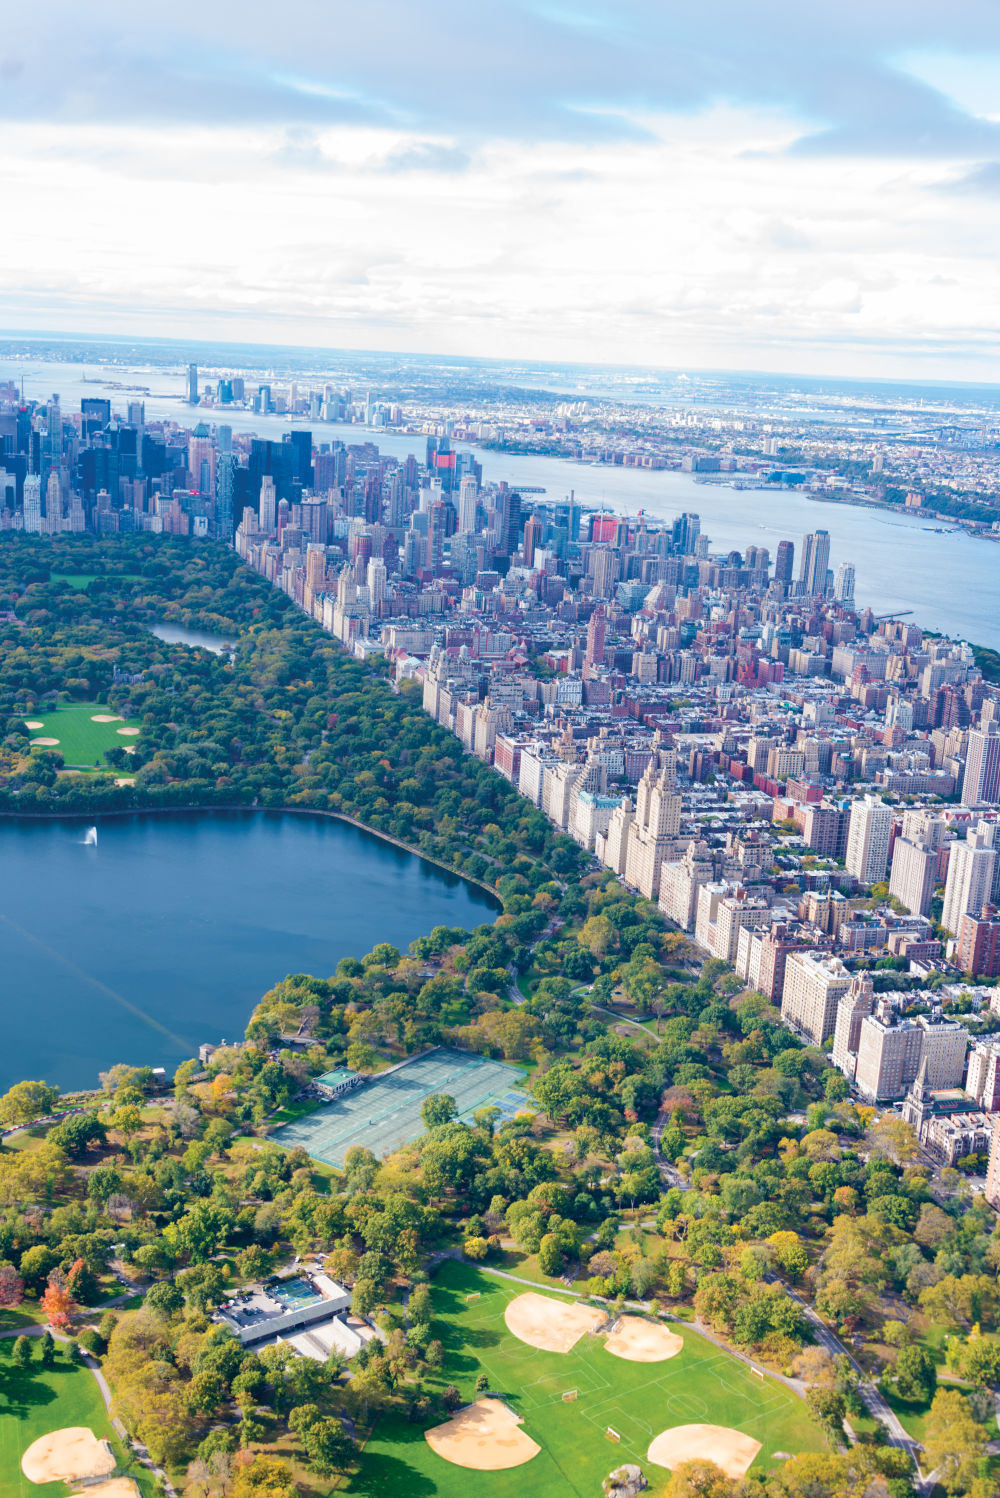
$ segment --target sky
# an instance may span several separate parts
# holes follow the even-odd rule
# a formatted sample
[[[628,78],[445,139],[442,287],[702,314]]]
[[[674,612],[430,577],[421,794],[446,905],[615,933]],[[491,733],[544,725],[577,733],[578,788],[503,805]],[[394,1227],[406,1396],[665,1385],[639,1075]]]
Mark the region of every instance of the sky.
[[[0,37],[0,327],[453,353],[495,357],[921,378],[995,379],[1000,318],[1000,9],[995,0],[839,0],[837,5],[804,5],[801,0],[536,0],[459,6],[454,0],[301,0],[286,9],[256,0],[176,0],[153,9],[89,0],[87,5],[9,8]]]

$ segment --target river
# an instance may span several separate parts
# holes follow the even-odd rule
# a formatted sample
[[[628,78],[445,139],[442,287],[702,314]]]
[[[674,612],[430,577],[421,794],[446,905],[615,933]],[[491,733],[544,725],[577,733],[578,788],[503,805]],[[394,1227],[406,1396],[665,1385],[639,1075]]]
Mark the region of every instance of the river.
[[[86,820],[0,821],[0,984],[5,1000],[0,1092],[22,1077],[43,1079],[67,1089],[97,1085],[98,1073],[116,1062],[174,1067],[206,1041],[239,1039],[258,997],[287,973],[332,974],[341,956],[361,957],[382,940],[401,948],[439,924],[469,929],[494,919],[499,905],[483,890],[375,836],[332,819],[277,813],[136,814],[97,821],[97,846],[85,846]]]
[[[1000,612],[996,609],[998,545],[945,526],[947,534],[937,534],[927,519],[816,500],[796,491],[739,491],[724,485],[698,483],[692,474],[576,464],[560,458],[498,453],[474,447],[487,481],[507,480],[513,487],[543,487],[547,501],[562,500],[572,488],[581,504],[634,514],[641,509],[656,519],[669,519],[685,510],[697,512],[714,550],[744,549],[750,544],[767,545],[773,557],[779,539],[795,541],[797,563],[803,535],[822,527],[831,532],[830,566],[849,560],[856,566],[856,599],[879,613],[907,610],[924,627],[1000,649]],[[122,412],[130,399],[144,399],[147,420],[170,419],[189,426],[198,420],[226,422],[237,432],[252,432],[277,440],[293,428],[288,419],[220,409],[196,411],[182,402],[183,374],[159,369],[133,370],[126,379],[149,387],[153,394],[145,397],[82,379],[98,377],[99,369],[71,363],[0,360],[0,381],[23,379],[26,396],[43,400],[58,391],[65,411],[78,409],[82,396],[108,396]],[[383,452],[396,456],[423,455],[425,438],[386,431],[371,431],[356,425],[314,423],[303,420],[294,424],[314,431],[314,441],[375,442]],[[123,379],[119,370],[107,379]]]

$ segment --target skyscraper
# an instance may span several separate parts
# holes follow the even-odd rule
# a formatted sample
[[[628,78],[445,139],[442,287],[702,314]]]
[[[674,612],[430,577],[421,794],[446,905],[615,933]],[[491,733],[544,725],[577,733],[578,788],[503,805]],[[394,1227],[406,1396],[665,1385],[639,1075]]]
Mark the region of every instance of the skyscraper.
[[[235,460],[232,451],[232,431],[228,425],[220,425],[217,429],[218,450],[216,461],[215,500],[215,532],[218,538],[228,543],[233,538],[233,500]]]
[[[794,553],[794,544],[788,540],[782,540],[777,545],[774,575],[774,581],[785,584],[786,588],[791,583],[793,575]]]
[[[845,562],[840,564],[837,570],[834,587],[834,597],[836,601],[849,608],[854,607],[855,569],[852,563]]]
[[[384,561],[379,557],[374,557],[367,563],[366,576],[366,581],[369,592],[372,612],[377,614],[380,605],[384,602],[386,594],[387,569]]]
[[[504,489],[501,498],[501,514],[499,548],[500,554],[510,556],[516,551],[520,540],[521,526],[521,498],[518,493]]]
[[[478,495],[478,485],[474,476],[466,475],[461,482],[459,493],[458,520],[458,531],[465,533],[475,532],[476,526]]]
[[[24,516],[23,526],[26,532],[37,534],[41,532],[42,526],[41,491],[41,480],[38,475],[30,474],[24,479],[23,494]]]
[[[827,530],[817,530],[817,532],[808,534],[803,539],[803,549],[800,564],[799,579],[807,596],[825,595],[829,562],[830,538]]]
[[[188,444],[187,468],[191,476],[193,489],[199,494],[211,496],[215,490],[216,451],[208,426],[200,421],[194,429]]]
[[[261,531],[268,535],[275,533],[277,514],[277,499],[274,481],[270,475],[265,475],[261,483],[259,506],[259,521]]]
[[[605,644],[606,624],[604,605],[597,604],[588,623],[586,652],[584,661],[583,674],[586,679],[592,677],[595,665],[603,665]]]
[[[188,367],[187,377],[188,393],[188,403],[192,405],[199,405],[198,368],[196,363],[190,363]]]
[[[849,871],[865,884],[873,884],[884,879],[887,865],[892,816],[891,808],[874,795],[867,795],[853,802],[850,819],[845,862]]]
[[[962,800],[965,805],[973,808],[1000,803],[1000,729],[995,721],[990,721],[981,728],[970,730],[969,735],[965,771],[962,786]]]
[[[536,516],[532,515],[525,524],[522,545],[525,567],[533,567],[535,552],[540,545],[543,527],[540,519]]]

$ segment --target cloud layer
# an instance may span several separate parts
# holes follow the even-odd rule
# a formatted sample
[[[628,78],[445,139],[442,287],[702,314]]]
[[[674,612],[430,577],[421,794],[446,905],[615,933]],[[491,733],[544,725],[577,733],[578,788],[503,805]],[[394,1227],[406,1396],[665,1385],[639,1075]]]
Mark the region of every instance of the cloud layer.
[[[255,0],[239,6],[181,0],[139,23],[105,0],[75,10],[18,12],[0,37],[0,114],[8,120],[0,172],[6,230],[0,240],[0,320],[4,325],[182,333],[505,355],[906,373],[917,357],[931,374],[982,374],[1000,323],[993,259],[1000,211],[1000,126],[989,111],[991,76],[1000,81],[1000,9],[970,0],[952,17],[923,0],[808,8],[782,0],[715,0],[687,9],[658,0],[543,0],[472,8],[444,0],[379,0],[359,8],[304,0],[284,17]]]

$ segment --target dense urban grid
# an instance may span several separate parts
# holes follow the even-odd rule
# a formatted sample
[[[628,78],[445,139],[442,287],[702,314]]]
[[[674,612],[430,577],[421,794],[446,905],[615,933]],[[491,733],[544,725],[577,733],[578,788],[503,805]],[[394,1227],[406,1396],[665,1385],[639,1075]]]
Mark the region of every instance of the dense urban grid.
[[[69,1225],[75,1283],[55,1250],[35,1264],[26,1226],[10,1226],[0,1274],[86,1302],[81,1273],[106,1274],[113,1252],[98,1212],[113,1215],[117,1270],[145,1283],[148,1314],[102,1324],[88,1345],[105,1358],[123,1418],[192,1495],[243,1494],[233,1447],[262,1448],[273,1415],[313,1473],[351,1472],[377,1416],[385,1461],[407,1421],[423,1424],[462,1402],[438,1336],[443,1300],[493,1294],[479,1265],[516,1262],[544,1283],[563,1275],[620,1315],[628,1298],[696,1310],[700,1326],[809,1391],[810,1433],[800,1428],[785,1476],[670,1487],[670,1498],[911,1492],[910,1456],[950,1491],[985,1498],[989,1408],[974,1397],[997,1384],[994,1226],[1000,1188],[1000,687],[994,654],[856,606],[852,565],[831,569],[827,531],[718,554],[692,511],[663,524],[483,481],[479,463],[442,427],[405,459],[294,427],[282,441],[239,435],[215,416],[234,403],[399,426],[400,409],[332,391],[281,395],[227,378],[205,392],[191,366],[192,426],[146,421],[139,401],[119,420],[103,398],[65,414],[58,403],[0,399],[0,528],[8,532],[0,626],[11,648],[0,676],[8,724],[0,780],[5,811],[101,804],[102,784],[73,783],[29,726],[72,679],[141,733],[109,752],[106,805],[288,805],[357,818],[497,889],[505,914],[472,934],[438,928],[403,957],[386,943],[329,978],[289,977],[261,1000],[243,1042],[184,1063],[166,1114],[145,1128],[140,1106],[166,1086],[146,1069],[109,1072],[102,1101],[60,1121],[38,1153],[0,1157],[0,1190],[66,1192],[73,1161],[121,1136],[123,1158],[87,1192],[94,1221]],[[403,1129],[386,1164],[367,1148],[306,1152],[320,1099],[368,1114],[385,1062],[428,1068],[418,1141]],[[149,594],[169,599],[181,618],[236,628],[236,656],[184,663],[177,646],[138,643]],[[528,1064],[540,1125],[460,1091],[501,1061]],[[74,534],[90,562],[106,537],[109,567],[75,597],[39,554],[52,536],[63,568]],[[3,1099],[4,1121],[19,1126],[58,1104],[54,1091]],[[288,1150],[238,1135],[266,1132],[278,1109]],[[934,1403],[919,1441],[897,1414]],[[432,1253],[448,1262],[432,1293],[418,1280]],[[955,1390],[935,1391],[945,1332]],[[142,546],[163,548],[162,572],[142,577]],[[886,1426],[893,1450],[866,1439],[865,1421]],[[309,1154],[330,1166],[322,1191],[309,1178]],[[823,1345],[803,1349],[809,1315]]]

